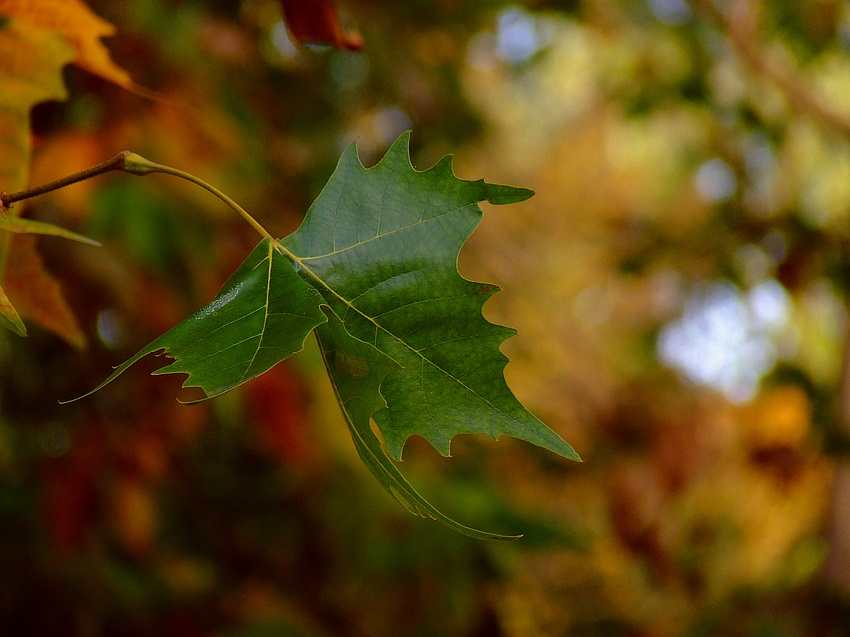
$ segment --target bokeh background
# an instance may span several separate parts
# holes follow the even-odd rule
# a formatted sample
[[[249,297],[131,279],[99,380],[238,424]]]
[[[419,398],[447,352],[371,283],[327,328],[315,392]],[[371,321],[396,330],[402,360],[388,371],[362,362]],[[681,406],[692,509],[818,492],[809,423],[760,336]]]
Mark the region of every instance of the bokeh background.
[[[413,164],[422,169],[453,152],[458,176],[532,188],[538,194],[527,203],[490,209],[461,256],[462,273],[503,287],[484,309],[489,319],[520,330],[506,345],[508,382],[522,401],[577,449],[585,462],[572,464],[522,442],[459,437],[448,460],[417,439],[410,440],[402,468],[427,497],[464,523],[526,537],[513,543],[478,542],[409,515],[384,492],[358,460],[313,347],[242,388],[199,407],[179,405],[181,378],[148,376],[163,360],[143,362],[93,397],[65,406],[57,402],[87,392],[136,350],[207,302],[258,240],[248,225],[204,191],[166,176],[107,175],[28,202],[25,214],[84,232],[105,244],[100,250],[42,237],[38,247],[89,339],[82,352],[33,325],[28,339],[0,333],[0,633],[8,635],[321,636],[834,636],[850,634],[850,379],[845,378],[850,280],[850,4],[841,0],[617,0],[340,1],[343,18],[366,42],[361,52],[294,45],[276,0],[89,0],[89,6],[118,29],[108,43],[115,61],[158,98],[131,93],[71,65],[64,71],[70,99],[38,105],[32,113],[35,148],[30,180],[33,185],[91,166],[125,149],[198,175],[230,194],[279,237],[293,231],[329,176],[342,149],[356,139],[364,164],[373,164],[400,133],[411,128]]]

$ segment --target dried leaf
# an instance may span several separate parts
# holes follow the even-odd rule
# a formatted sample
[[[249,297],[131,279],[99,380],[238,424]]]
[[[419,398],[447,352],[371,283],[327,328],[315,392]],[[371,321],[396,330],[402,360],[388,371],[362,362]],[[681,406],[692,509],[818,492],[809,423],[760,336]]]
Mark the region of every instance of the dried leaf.
[[[3,284],[9,298],[18,309],[20,315],[62,338],[77,349],[83,349],[86,344],[85,336],[76,318],[68,306],[59,286],[53,277],[45,268],[42,261],[35,248],[36,238],[27,234],[17,234],[12,237],[8,256],[9,262],[5,270]]]

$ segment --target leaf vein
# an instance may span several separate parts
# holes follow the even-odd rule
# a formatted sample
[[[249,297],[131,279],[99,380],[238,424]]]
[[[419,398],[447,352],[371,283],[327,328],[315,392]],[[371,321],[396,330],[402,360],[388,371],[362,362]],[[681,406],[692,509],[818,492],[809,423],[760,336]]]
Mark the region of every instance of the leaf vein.
[[[339,249],[336,248],[336,224],[334,227],[334,233],[333,250],[329,253],[298,258],[298,261],[302,264],[309,261],[314,261],[338,255],[350,250],[352,250],[369,243],[415,227],[424,224],[439,220],[446,216],[471,206],[473,204],[464,204],[435,216],[413,222],[374,236]]]

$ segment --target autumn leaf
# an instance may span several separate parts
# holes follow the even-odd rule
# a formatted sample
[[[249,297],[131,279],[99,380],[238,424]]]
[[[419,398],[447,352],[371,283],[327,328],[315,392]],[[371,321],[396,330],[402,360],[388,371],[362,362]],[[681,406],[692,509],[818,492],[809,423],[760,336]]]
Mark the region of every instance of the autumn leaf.
[[[26,186],[31,148],[31,137],[29,127],[29,113],[34,104],[53,99],[64,99],[66,95],[61,75],[61,68],[74,59],[74,52],[61,35],[46,29],[32,26],[7,17],[0,20],[0,85],[3,89],[0,93],[0,190],[7,192],[21,190]],[[0,0],[0,16],[10,16],[5,7],[5,0]]]
[[[364,43],[359,33],[353,30],[345,30],[342,25],[337,8],[331,0],[281,0],[283,12],[289,29],[294,39],[301,43],[321,45],[352,50],[358,50],[362,48]]]
[[[0,191],[13,192],[25,188],[30,156],[29,112],[35,104],[52,99],[60,100],[66,97],[61,71],[66,64],[73,62],[95,74],[128,89],[145,94],[150,92],[134,84],[128,73],[112,62],[101,38],[114,34],[114,26],[95,15],[81,0],[0,0],[0,86],[4,87],[0,95]]]
[[[31,136],[29,128],[29,112],[35,104],[52,99],[60,100],[66,97],[61,71],[66,64],[73,62],[106,79],[132,90],[137,89],[127,73],[112,62],[100,38],[114,33],[114,27],[94,14],[79,0],[0,0],[0,103],[0,191],[11,193],[26,188],[31,152]],[[4,284],[5,292],[0,299],[0,324],[20,334],[26,334],[19,315],[28,317],[80,348],[85,343],[82,333],[54,280],[43,268],[31,242],[24,240],[16,243],[27,261],[20,263],[14,261],[8,232],[0,232],[0,273],[5,273]],[[45,233],[46,225],[36,229],[38,222],[23,222],[29,226],[10,226],[9,220],[0,230]],[[63,234],[51,230],[49,234]]]
[[[72,313],[63,300],[58,286],[47,271],[42,267],[40,259],[31,247],[18,245],[13,251],[17,256],[24,255],[24,263],[14,262],[15,273],[6,275],[11,282],[13,296],[23,298],[24,314],[33,318],[43,326],[69,341],[73,346],[82,347],[85,341]],[[35,220],[0,215],[0,230],[16,234],[36,234],[56,236],[93,245],[100,245],[98,242],[55,225]],[[0,324],[21,336],[26,336],[27,332],[18,312],[4,291],[0,287]]]
[[[409,161],[409,134],[402,135],[373,169],[363,168],[353,144],[345,151],[334,174],[295,232],[282,241],[264,239],[222,288],[212,303],[143,348],[114,371],[94,392],[147,354],[163,351],[175,361],[154,373],[187,373],[184,386],[200,387],[210,398],[240,385],[302,348],[309,330],[315,329],[328,372],[358,453],[378,481],[414,513],[439,519],[459,531],[478,537],[503,537],[468,528],[445,516],[423,499],[400,474],[391,460],[400,460],[407,438],[416,434],[431,442],[441,454],[449,455],[451,441],[457,434],[478,433],[495,439],[503,435],[522,439],[571,459],[579,459],[573,448],[527,410],[508,389],[503,373],[507,361],[499,345],[515,331],[486,322],[482,314],[482,304],[498,290],[497,286],[469,281],[457,272],[458,251],[481,220],[480,200],[499,205],[522,201],[533,194],[528,190],[459,179],[453,174],[450,156],[424,172],[415,171]],[[370,421],[376,422],[386,448],[371,430]]]
[[[125,88],[133,90],[135,86],[128,73],[113,62],[101,38],[114,35],[115,31],[114,26],[96,15],[81,0],[0,0],[0,15],[10,19],[13,23],[41,29],[63,36],[74,52],[73,61],[79,66],[101,77]]]
[[[42,261],[35,248],[36,238],[30,234],[15,234],[11,242],[8,255],[9,263],[4,272],[3,286],[9,299],[14,305],[22,317],[32,321],[47,330],[59,336],[76,348],[81,349],[85,347],[86,341],[84,333],[66,301],[57,282],[45,268]]]

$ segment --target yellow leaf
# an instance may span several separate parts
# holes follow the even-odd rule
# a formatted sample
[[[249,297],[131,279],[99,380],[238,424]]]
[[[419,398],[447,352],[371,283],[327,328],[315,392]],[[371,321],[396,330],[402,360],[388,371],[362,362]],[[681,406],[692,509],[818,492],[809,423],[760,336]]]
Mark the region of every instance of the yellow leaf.
[[[29,111],[36,103],[52,99],[64,99],[66,95],[61,74],[62,67],[74,59],[74,53],[62,36],[48,30],[8,21],[4,24],[0,23],[0,85],[3,89],[0,93],[0,191],[13,192],[26,187],[30,150]],[[5,14],[3,6],[4,0],[0,0],[0,16]]]
[[[63,35],[76,53],[75,63],[93,73],[126,88],[134,89],[134,85],[128,73],[113,62],[110,58],[108,50],[101,41],[102,37],[114,35],[115,31],[114,26],[96,15],[81,0],[0,0],[0,13],[16,22],[46,29]]]

